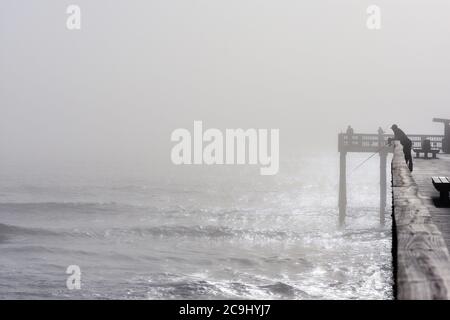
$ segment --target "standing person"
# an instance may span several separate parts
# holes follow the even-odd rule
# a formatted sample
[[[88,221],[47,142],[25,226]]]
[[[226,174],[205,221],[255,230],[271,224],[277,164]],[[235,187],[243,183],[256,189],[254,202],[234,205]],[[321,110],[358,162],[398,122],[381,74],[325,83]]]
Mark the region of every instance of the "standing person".
[[[390,128],[393,130],[394,134],[394,140],[399,140],[402,145],[406,163],[407,163],[408,167],[411,172],[413,171],[413,162],[411,152],[412,146],[412,142],[402,130],[395,124]]]
[[[347,136],[348,135],[352,135],[354,134],[354,130],[353,129],[349,124],[346,131]]]

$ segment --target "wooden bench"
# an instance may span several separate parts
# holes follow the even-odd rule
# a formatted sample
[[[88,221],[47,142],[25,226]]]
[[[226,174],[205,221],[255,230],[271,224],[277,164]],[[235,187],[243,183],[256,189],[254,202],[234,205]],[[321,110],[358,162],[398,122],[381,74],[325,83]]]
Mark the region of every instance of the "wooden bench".
[[[421,141],[421,147],[419,148],[413,149],[416,154],[416,158],[418,158],[420,157],[420,153],[423,153],[425,159],[428,159],[428,153],[431,153],[433,158],[435,159],[436,158],[436,154],[441,150],[437,149],[432,149],[431,140],[429,139],[425,139]]]
[[[432,158],[436,159],[437,158],[436,155],[441,151],[438,149],[432,149],[426,150],[428,149],[413,149],[416,154],[416,158],[418,158],[420,157],[420,153],[423,153],[425,159],[428,159],[428,153],[430,153],[432,154]]]
[[[432,182],[434,186],[440,193],[440,197],[441,201],[449,202],[450,181],[450,178],[446,177],[432,177]]]

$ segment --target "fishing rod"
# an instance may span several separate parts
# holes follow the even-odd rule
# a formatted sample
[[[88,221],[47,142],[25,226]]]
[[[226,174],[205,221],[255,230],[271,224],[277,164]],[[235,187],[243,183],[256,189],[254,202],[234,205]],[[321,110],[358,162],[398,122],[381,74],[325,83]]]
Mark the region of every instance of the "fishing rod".
[[[382,146],[378,149],[366,159],[360,163],[354,168],[350,171],[350,175],[351,174],[358,169],[368,161],[372,158],[384,148],[392,145],[392,138],[388,138],[388,140],[385,145]],[[387,132],[380,127],[381,133],[379,132],[381,134],[385,134],[383,133]],[[387,129],[386,127],[385,129]]]
[[[384,148],[388,146],[391,146],[391,142],[392,140],[393,139],[389,138],[387,143],[386,144],[382,146],[378,149],[371,155],[366,159],[359,164],[354,168],[350,171],[351,174],[358,169],[363,165],[369,160],[382,150]]]

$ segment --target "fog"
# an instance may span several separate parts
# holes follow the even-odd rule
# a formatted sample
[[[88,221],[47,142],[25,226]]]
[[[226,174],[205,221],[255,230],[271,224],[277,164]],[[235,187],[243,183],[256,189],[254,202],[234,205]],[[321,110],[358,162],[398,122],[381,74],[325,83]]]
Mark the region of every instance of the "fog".
[[[11,164],[24,168],[50,168],[81,164],[94,168],[112,165],[125,168],[139,165],[160,170],[170,168],[171,132],[178,128],[192,129],[194,120],[201,120],[207,128],[279,128],[281,154],[319,150],[336,153],[337,134],[351,124],[357,132],[375,133],[380,126],[386,130],[395,122],[407,132],[442,134],[442,125],[431,122],[432,117],[449,118],[450,90],[450,25],[449,21],[450,5],[449,1],[371,1],[225,0],[95,1],[1,0],[0,6],[0,163],[4,169]],[[66,27],[66,8],[70,3],[81,6],[81,30],[69,31]],[[381,30],[368,30],[366,7],[376,3],[381,9]]]

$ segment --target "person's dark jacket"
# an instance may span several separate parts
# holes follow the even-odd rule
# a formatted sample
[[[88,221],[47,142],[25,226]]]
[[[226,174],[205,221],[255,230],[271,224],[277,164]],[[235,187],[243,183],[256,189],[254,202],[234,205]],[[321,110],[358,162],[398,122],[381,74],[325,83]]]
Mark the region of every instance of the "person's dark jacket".
[[[394,138],[395,140],[399,140],[402,145],[402,146],[411,147],[412,143],[410,139],[407,136],[401,129],[397,128],[393,129],[394,134]]]

